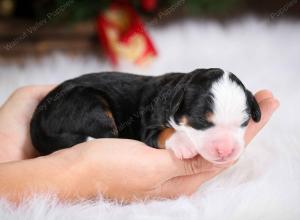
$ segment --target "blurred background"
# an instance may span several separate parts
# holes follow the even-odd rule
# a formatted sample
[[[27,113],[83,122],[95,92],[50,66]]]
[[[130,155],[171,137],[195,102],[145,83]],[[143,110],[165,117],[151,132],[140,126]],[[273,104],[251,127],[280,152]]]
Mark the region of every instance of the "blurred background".
[[[188,19],[193,19],[199,21],[213,20],[219,23],[223,24],[246,15],[252,14],[262,18],[271,25],[281,19],[287,18],[300,19],[300,5],[297,0],[163,0],[92,0],[88,1],[76,0],[0,0],[0,55],[1,59],[12,61],[23,61],[25,57],[30,56],[40,58],[44,55],[48,55],[54,52],[61,52],[71,55],[93,54],[99,56],[99,60],[109,59],[115,65],[119,56],[134,62],[146,63],[154,57],[160,58],[156,51],[165,49],[161,47],[155,47],[157,42],[148,34],[148,29],[152,28],[163,30],[167,29],[173,23]],[[169,44],[172,44],[171,35]]]
[[[74,0],[0,0],[0,103],[4,102],[11,92],[21,86],[33,84],[48,84],[58,83],[85,73],[115,70],[150,75],[159,75],[167,72],[178,71],[187,72],[197,68],[219,67],[235,73],[246,85],[250,90],[255,91],[262,88],[270,89],[277,95],[283,104],[281,116],[287,118],[288,127],[297,129],[294,116],[297,112],[292,106],[299,102],[300,47],[299,43],[300,35],[300,4],[298,0],[166,0],[92,0],[88,1]],[[282,128],[282,120],[278,120],[278,128]]]

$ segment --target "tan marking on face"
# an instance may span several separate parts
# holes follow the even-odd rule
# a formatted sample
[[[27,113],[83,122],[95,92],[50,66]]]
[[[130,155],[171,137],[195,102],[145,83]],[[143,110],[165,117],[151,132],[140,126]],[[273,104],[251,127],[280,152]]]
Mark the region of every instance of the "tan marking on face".
[[[113,115],[111,111],[106,111],[105,113],[110,119],[114,119]]]
[[[212,122],[213,114],[212,112],[207,112],[205,115],[206,119],[208,122]]]
[[[166,128],[159,134],[158,141],[158,148],[163,149],[167,148],[165,146],[166,141],[170,138],[175,131],[175,129],[171,128]]]
[[[180,119],[180,123],[183,125],[188,125],[188,120],[186,116],[184,116]]]

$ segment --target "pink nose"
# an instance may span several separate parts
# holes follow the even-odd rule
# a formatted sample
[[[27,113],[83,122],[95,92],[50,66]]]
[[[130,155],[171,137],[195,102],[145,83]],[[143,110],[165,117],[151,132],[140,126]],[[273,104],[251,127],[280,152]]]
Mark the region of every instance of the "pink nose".
[[[231,142],[233,141],[227,140],[226,139],[224,140],[215,141],[213,144],[213,149],[215,150],[216,156],[217,156],[223,159],[231,156],[235,148],[233,143]]]
[[[233,152],[233,148],[225,147],[221,147],[223,148],[216,148],[217,154],[218,156],[222,158],[226,158],[230,156]]]

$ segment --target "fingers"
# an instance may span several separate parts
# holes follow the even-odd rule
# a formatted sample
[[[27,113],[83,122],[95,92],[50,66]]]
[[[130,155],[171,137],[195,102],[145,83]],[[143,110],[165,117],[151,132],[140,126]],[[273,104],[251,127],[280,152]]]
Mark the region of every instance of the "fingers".
[[[32,98],[37,99],[35,100],[41,101],[51,90],[55,88],[56,85],[33,85],[35,86],[30,86],[24,87],[24,93]]]
[[[200,185],[216,176],[218,174],[232,165],[233,164],[222,165],[224,166],[213,164],[207,161],[200,156],[196,156],[195,158],[183,160],[180,160],[175,157],[173,153],[167,150],[159,150],[164,152],[162,152],[161,156],[164,159],[159,159],[157,164],[160,164],[159,171],[159,175],[162,181],[158,188],[154,192],[154,196],[168,198],[175,198],[182,195],[190,195],[198,189]]]
[[[269,98],[273,98],[273,95],[271,91],[267,90],[262,90],[258,91],[255,95],[256,101],[259,103],[265,99]]]
[[[183,195],[190,195],[195,192],[196,192],[199,187],[200,186],[209,180],[215,177],[216,176],[226,168],[221,168],[223,169],[218,169],[210,171],[202,172],[201,174],[186,176],[180,176],[169,180],[163,184],[157,193],[159,194],[158,196],[166,198],[176,198]]]
[[[251,120],[247,128],[245,135],[245,140],[246,144],[249,144],[250,142],[257,134],[266,124],[268,122],[272,115],[279,106],[279,101],[273,97],[273,95],[270,91],[266,90],[263,90],[258,92],[255,96],[256,99],[260,107],[262,115],[260,122],[256,123]]]
[[[155,170],[158,170],[159,174],[165,181],[172,178],[180,176],[192,175],[209,171],[219,170],[220,168],[204,159],[199,155],[193,158],[189,159],[181,160],[175,157],[175,156],[171,151],[167,150],[159,150],[158,154],[155,156],[157,159],[156,165],[160,166]]]
[[[21,98],[28,98],[40,101],[53,89],[54,89],[56,85],[32,85],[30,86],[26,86],[19,88],[13,93],[11,97],[14,98],[18,99]]]
[[[42,85],[38,86],[35,86],[35,92],[32,94],[35,94],[36,99],[40,101],[52,90],[57,86],[55,85]]]

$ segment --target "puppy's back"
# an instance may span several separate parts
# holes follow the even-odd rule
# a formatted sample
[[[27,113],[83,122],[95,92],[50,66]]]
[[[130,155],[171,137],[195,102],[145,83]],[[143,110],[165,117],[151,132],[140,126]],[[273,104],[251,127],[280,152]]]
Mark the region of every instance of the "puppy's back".
[[[67,148],[86,141],[88,137],[101,138],[117,137],[122,136],[117,129],[119,122],[126,121],[128,116],[134,112],[139,102],[137,94],[141,90],[143,83],[147,81],[148,77],[141,77],[136,75],[121,73],[96,73],[94,74],[88,74],[65,82],[61,84],[47,95],[39,104],[33,116],[30,126],[31,139],[34,146],[41,154],[45,155],[60,149]],[[118,109],[126,104],[127,109]]]

